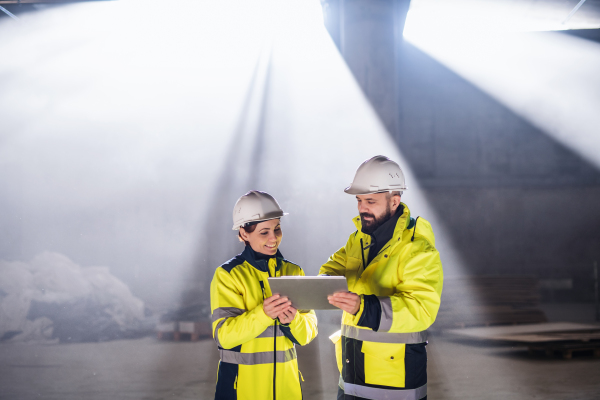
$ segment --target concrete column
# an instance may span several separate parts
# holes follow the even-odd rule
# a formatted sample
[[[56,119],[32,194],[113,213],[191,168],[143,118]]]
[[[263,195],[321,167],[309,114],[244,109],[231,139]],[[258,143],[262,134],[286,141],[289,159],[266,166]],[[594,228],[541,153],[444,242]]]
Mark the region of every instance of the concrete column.
[[[398,124],[397,119],[398,113],[397,90],[397,61],[399,45],[402,39],[402,33],[410,0],[324,0],[323,5],[326,25],[333,39],[362,89],[389,132],[395,135]]]

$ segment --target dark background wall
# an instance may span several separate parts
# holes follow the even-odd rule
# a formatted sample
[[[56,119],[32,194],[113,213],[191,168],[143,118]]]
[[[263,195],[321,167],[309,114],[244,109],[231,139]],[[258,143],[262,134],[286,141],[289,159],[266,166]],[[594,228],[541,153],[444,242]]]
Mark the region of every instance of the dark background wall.
[[[571,279],[572,290],[545,292],[546,298],[587,300],[593,297],[593,262],[600,259],[600,173],[595,167],[455,73],[403,39],[401,35],[409,2],[404,0],[339,0],[324,2],[326,22],[331,35],[362,89],[410,165],[428,199],[448,228],[453,242],[465,261],[468,274],[525,274],[537,276],[543,280]],[[597,30],[576,33],[592,40],[598,40]]]

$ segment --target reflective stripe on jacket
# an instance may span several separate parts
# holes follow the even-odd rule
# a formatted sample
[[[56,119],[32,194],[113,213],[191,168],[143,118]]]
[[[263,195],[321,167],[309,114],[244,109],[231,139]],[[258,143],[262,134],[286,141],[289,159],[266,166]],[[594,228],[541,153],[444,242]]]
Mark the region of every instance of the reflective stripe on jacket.
[[[376,295],[382,308],[378,331],[358,325],[364,310],[364,296],[361,296],[361,307],[355,316],[344,311],[342,319],[342,330],[331,336],[331,340],[336,344],[336,356],[341,376],[340,385],[349,399],[354,398],[416,400],[426,396],[426,330],[435,320],[439,308],[443,279],[442,267],[431,226],[424,218],[411,219],[408,207],[402,203],[404,209],[398,220],[392,237],[365,268],[362,260],[367,260],[371,236],[361,233],[361,221],[359,216],[352,219],[358,230],[350,236],[346,245],[332,255],[320,269],[319,274],[346,276],[349,291],[362,295]]]
[[[211,285],[211,304],[213,335],[221,354],[215,399],[301,399],[300,375],[296,357],[295,344],[306,345],[317,336],[317,320],[314,311],[298,311],[293,321],[288,325],[282,325],[265,314],[262,307],[263,299],[272,296],[267,277],[290,275],[304,275],[303,270],[298,266],[284,259],[279,251],[274,257],[267,260],[256,260],[251,249],[248,245],[243,252],[218,268],[215,272]]]

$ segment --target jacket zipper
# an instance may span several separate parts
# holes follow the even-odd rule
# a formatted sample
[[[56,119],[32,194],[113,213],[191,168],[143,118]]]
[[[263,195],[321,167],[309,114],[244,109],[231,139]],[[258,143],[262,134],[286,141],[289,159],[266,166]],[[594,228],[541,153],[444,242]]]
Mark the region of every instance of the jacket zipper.
[[[364,247],[363,240],[361,237],[360,241],[361,247],[361,255],[362,259],[363,271],[366,270],[366,266],[364,254]],[[358,276],[359,279],[362,274],[361,272]]]
[[[274,321],[274,348],[273,352],[274,356],[273,361],[273,400],[276,400],[276,367],[277,363],[276,356],[276,352],[277,324],[277,318],[275,318]],[[277,268],[275,268],[274,276],[276,277],[277,275]],[[270,269],[268,269],[269,274],[270,276]]]
[[[277,328],[277,320],[275,320],[274,323],[274,328],[275,326],[274,333],[274,358],[273,363],[274,367],[273,380],[273,400],[277,399],[276,398],[276,348]]]

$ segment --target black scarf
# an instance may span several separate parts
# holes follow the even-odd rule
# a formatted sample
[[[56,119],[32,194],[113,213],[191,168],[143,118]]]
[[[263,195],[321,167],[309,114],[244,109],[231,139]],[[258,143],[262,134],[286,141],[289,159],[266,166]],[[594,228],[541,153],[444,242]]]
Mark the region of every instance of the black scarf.
[[[385,222],[379,227],[375,230],[371,236],[371,241],[367,264],[368,266],[371,262],[383,247],[393,236],[395,228],[397,224],[399,218],[403,213],[405,207],[401,204],[397,209],[395,213]]]

